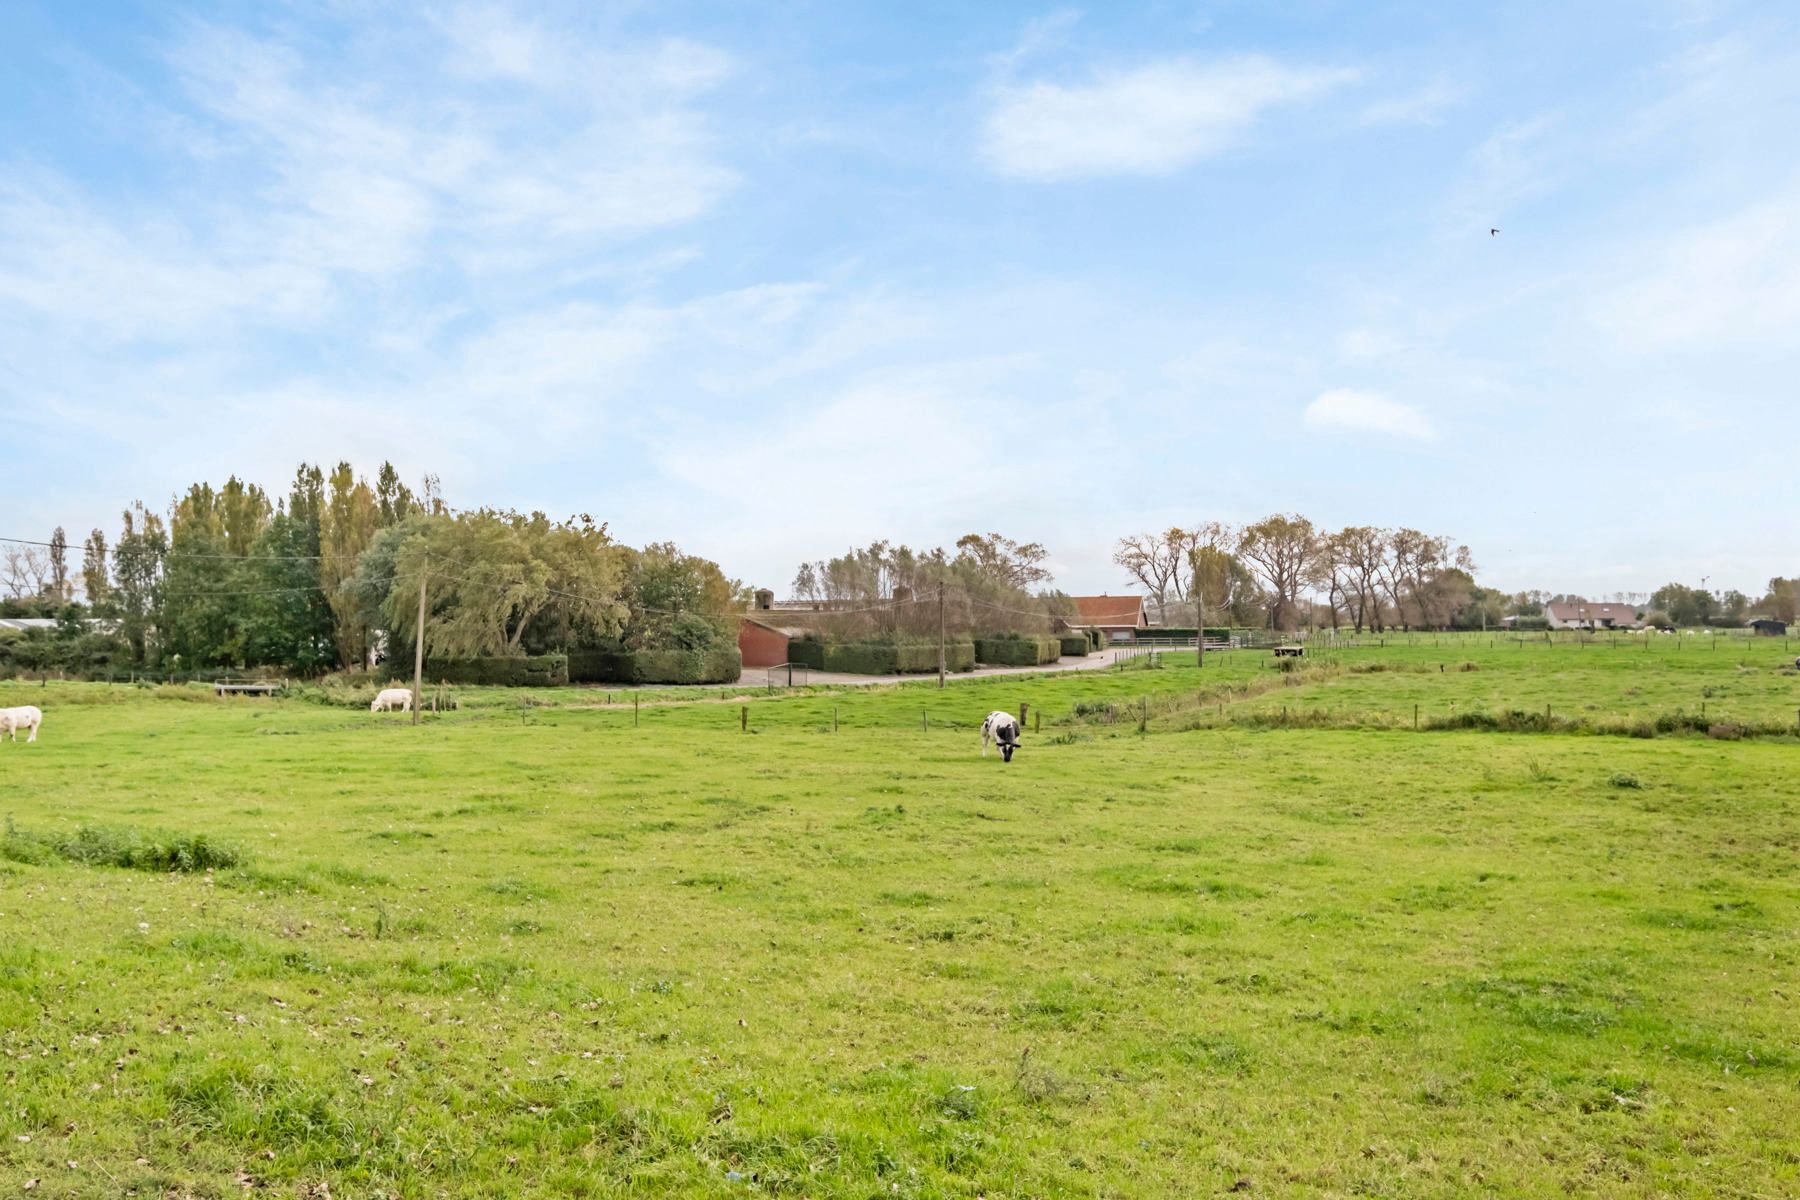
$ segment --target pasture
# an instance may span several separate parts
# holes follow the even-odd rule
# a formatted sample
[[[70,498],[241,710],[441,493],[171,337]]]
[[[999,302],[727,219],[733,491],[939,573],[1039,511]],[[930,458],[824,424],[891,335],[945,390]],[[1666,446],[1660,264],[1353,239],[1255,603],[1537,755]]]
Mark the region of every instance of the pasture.
[[[0,683],[0,703],[43,707],[39,743],[0,746],[0,1193],[42,1196],[1312,1196],[1778,1196],[1800,1194],[1800,741],[1790,735],[1800,684],[1779,644],[1636,649],[1466,641],[1340,650],[1285,676],[1261,654],[1220,655],[1203,673],[1175,654],[1160,669],[797,693],[679,692],[477,692],[426,722],[308,699],[217,699],[196,689]],[[1415,703],[1431,714],[1552,710],[1586,722],[1534,732],[1409,728]],[[1027,700],[1044,721],[1010,765],[978,755],[981,717]],[[1700,706],[1749,736],[1658,735],[1655,716]]]

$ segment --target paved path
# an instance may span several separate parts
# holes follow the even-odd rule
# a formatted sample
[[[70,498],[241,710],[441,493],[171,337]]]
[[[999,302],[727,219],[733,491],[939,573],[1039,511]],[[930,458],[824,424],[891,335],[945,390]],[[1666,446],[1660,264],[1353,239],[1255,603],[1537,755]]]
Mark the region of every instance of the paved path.
[[[1057,663],[1026,667],[982,667],[970,672],[953,672],[948,676],[952,680],[997,676],[1097,670],[1112,666],[1119,651],[1110,649],[1083,657],[1066,657],[1059,659]],[[804,683],[814,686],[868,686],[934,679],[936,673],[893,675],[860,675],[808,670],[804,673]],[[744,670],[736,686],[763,688],[768,685],[770,670],[777,671],[778,686],[785,678],[785,673],[776,668],[755,667]],[[801,672],[796,668],[794,682],[801,683]]]

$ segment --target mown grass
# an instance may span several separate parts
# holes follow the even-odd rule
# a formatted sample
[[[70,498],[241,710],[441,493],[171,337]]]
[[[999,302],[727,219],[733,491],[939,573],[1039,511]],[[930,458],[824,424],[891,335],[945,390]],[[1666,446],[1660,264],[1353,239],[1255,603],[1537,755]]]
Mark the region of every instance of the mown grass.
[[[0,806],[32,846],[81,843],[80,830],[177,831],[241,853],[201,871],[109,870],[60,853],[0,858],[0,1189],[52,1196],[137,1195],[706,1196],[1376,1195],[1785,1195],[1800,1192],[1792,1112],[1800,1087],[1800,809],[1792,742],[1334,727],[1175,729],[1183,706],[1244,711],[1369,686],[1367,705],[1396,708],[1439,683],[1430,645],[1340,652],[1333,668],[1277,680],[1260,655],[1118,674],[799,694],[667,693],[637,711],[580,693],[465,693],[465,708],[422,725],[298,701],[171,702],[148,690],[0,687],[0,703],[38,702],[48,714],[38,745],[0,746]],[[1603,706],[1632,686],[1660,705],[1739,680],[1734,666],[1590,666],[1562,647],[1538,660],[1559,704]],[[1025,701],[1047,722],[1010,766],[979,757],[974,728],[989,709]],[[1549,687],[1465,644],[1443,679],[1485,687],[1493,709]]]

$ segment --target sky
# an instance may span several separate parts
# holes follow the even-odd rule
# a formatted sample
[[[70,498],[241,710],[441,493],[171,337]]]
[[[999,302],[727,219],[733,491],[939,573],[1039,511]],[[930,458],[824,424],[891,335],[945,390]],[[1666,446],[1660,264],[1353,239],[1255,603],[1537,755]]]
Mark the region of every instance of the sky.
[[[120,509],[235,474],[283,494],[300,461],[436,474],[451,504],[593,514],[631,544],[672,539],[748,583],[784,591],[798,563],[879,539],[931,547],[979,530],[1046,544],[1057,585],[1075,593],[1126,590],[1111,548],[1126,533],[1298,511],[1321,525],[1413,525],[1469,545],[1484,584],[1603,596],[1678,580],[1759,594],[1770,575],[1800,573],[1795,391],[1800,362],[1800,7],[1716,0],[1456,4],[1302,0],[1287,3],[546,3],[226,2],[190,5],[12,0],[0,8],[0,537],[118,529]]]

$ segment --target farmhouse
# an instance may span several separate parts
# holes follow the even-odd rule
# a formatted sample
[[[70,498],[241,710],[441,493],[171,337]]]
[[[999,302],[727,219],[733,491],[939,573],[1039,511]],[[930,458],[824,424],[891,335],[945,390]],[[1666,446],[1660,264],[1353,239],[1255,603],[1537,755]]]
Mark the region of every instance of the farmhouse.
[[[1142,597],[1133,595],[1119,596],[1102,595],[1071,598],[1078,608],[1080,625],[1102,630],[1110,642],[1134,641],[1138,631],[1148,627]]]
[[[1753,619],[1747,625],[1756,635],[1767,636],[1786,636],[1788,629],[1788,622],[1775,618],[1764,617]]]
[[[1642,626],[1641,614],[1634,605],[1620,603],[1576,601],[1557,601],[1544,604],[1544,615],[1549,628],[1597,630],[1608,629],[1636,629]]]

